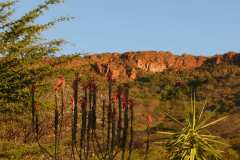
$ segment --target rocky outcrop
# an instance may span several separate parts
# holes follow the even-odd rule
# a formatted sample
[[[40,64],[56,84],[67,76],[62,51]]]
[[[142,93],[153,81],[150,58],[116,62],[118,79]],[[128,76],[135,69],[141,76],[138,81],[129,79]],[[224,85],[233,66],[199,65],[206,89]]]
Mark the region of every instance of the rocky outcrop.
[[[144,51],[139,52],[127,52],[122,54],[118,53],[111,53],[97,54],[83,57],[84,61],[88,61],[95,72],[105,76],[108,72],[112,72],[113,78],[117,79],[120,77],[127,77],[131,79],[136,79],[140,71],[149,72],[153,73],[162,72],[167,69],[174,70],[192,70],[197,68],[201,66],[206,62],[210,61],[215,64],[219,64],[227,62],[228,63],[240,64],[240,54],[233,52],[229,52],[223,55],[218,55],[211,57],[198,56],[186,55],[175,55],[170,52]]]
[[[213,64],[227,63],[234,64],[240,64],[240,54],[239,54],[235,52],[227,52],[226,54],[222,55],[217,55],[215,56],[211,59],[210,59]]]

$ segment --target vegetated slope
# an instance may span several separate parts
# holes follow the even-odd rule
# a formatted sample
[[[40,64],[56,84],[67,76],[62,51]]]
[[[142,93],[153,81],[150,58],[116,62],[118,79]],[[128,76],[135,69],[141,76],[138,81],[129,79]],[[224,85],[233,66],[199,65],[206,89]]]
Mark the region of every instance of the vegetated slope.
[[[168,52],[128,52],[123,54],[115,53],[111,54],[109,53],[96,55],[92,55],[77,59],[74,59],[62,68],[78,70],[84,76],[94,75],[98,80],[99,85],[103,85],[102,81],[107,72],[112,72],[117,83],[128,82],[131,89],[130,95],[135,99],[137,104],[136,115],[136,128],[144,128],[145,115],[152,114],[154,118],[155,128],[163,129],[171,126],[169,121],[161,111],[166,111],[182,120],[190,100],[191,88],[197,87],[197,101],[202,102],[207,101],[207,107],[210,115],[213,110],[217,111],[216,117],[221,115],[230,114],[229,118],[220,125],[216,126],[212,131],[223,137],[232,144],[234,149],[240,153],[239,143],[240,145],[240,124],[239,126],[240,117],[240,54],[233,52],[229,52],[223,55],[218,55],[210,57],[184,55],[180,56],[176,56]]]
[[[192,70],[201,67],[207,63],[218,64],[226,63],[231,64],[240,64],[240,54],[233,52],[229,52],[223,55],[218,55],[210,57],[199,56],[185,55],[178,56],[173,54],[169,52],[145,51],[141,51],[137,52],[126,52],[122,54],[118,53],[112,53],[96,54],[85,56],[80,59],[76,59],[69,63],[66,67],[79,67],[84,65],[88,65],[91,68],[97,73],[103,75],[107,73],[108,71],[112,72],[114,78],[119,79],[127,78],[134,79],[138,77],[139,72],[143,71],[151,73],[158,73],[162,72],[166,70],[173,70],[177,71]]]
[[[142,122],[145,121],[145,115],[149,113],[153,115],[155,124],[160,128],[168,127],[168,120],[161,111],[166,111],[179,118],[179,119],[183,119],[185,111],[188,109],[186,104],[190,102],[190,95],[193,87],[197,87],[197,101],[202,102],[207,101],[207,108],[211,115],[211,111],[217,110],[217,114],[216,117],[221,115],[230,114],[229,118],[221,125],[215,127],[212,131],[229,140],[232,144],[234,149],[240,152],[239,143],[240,145],[240,127],[239,123],[240,119],[240,115],[239,111],[240,107],[240,54],[233,52],[229,52],[223,55],[218,55],[210,57],[196,56],[187,55],[177,56],[167,52],[129,52],[122,54],[115,53],[111,54],[107,53],[106,54],[92,55],[82,58],[87,69],[98,78],[101,85],[101,80],[107,72],[111,71],[118,82],[124,81],[129,83],[131,90],[131,94],[138,104],[136,111],[136,128],[143,128],[145,127]],[[73,70],[74,65],[79,64],[74,59],[70,65]]]
[[[240,124],[239,126],[240,118],[240,54],[232,52],[223,55],[219,55],[211,57],[201,57],[188,55],[176,56],[167,52],[129,52],[122,54],[117,53],[111,54],[110,53],[80,57],[81,56],[65,56],[54,58],[45,58],[41,63],[49,63],[58,62],[55,73],[42,82],[48,85],[38,88],[39,106],[46,123],[49,122],[49,118],[54,101],[54,95],[52,92],[52,87],[59,75],[64,75],[66,82],[66,96],[69,97],[72,93],[71,87],[75,72],[79,72],[81,78],[80,85],[84,85],[89,77],[94,77],[97,82],[98,90],[98,94],[106,94],[106,73],[112,72],[117,84],[122,83],[128,83],[130,87],[130,96],[135,100],[135,116],[134,125],[136,133],[142,135],[146,127],[144,123],[146,115],[151,114],[153,117],[153,122],[152,131],[161,130],[178,127],[173,124],[162,112],[167,112],[180,120],[184,120],[185,112],[189,107],[191,90],[193,87],[197,88],[197,101],[200,103],[207,101],[207,109],[211,115],[213,110],[217,110],[217,114],[213,117],[229,114],[229,118],[222,123],[211,129],[213,133],[221,136],[232,145],[230,152],[225,154],[233,160],[239,158],[240,152]],[[8,139],[12,139],[22,137],[21,129],[30,124],[25,124],[26,118],[19,115],[15,117],[18,124],[13,123],[13,127],[3,129],[1,134],[1,138],[5,138],[2,135],[8,135]],[[144,141],[135,139],[135,147],[142,147]],[[159,146],[152,144],[152,156],[159,148]],[[161,155],[166,155],[166,153],[160,146]],[[19,142],[21,144],[22,138]],[[12,135],[7,133],[13,133]]]

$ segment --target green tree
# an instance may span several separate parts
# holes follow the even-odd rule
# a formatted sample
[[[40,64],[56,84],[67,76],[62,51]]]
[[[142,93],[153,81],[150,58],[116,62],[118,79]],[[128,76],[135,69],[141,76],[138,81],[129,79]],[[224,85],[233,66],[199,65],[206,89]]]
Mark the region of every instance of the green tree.
[[[51,5],[55,5],[64,2],[61,0],[47,0],[42,4],[31,10],[18,19],[13,19],[15,12],[14,7],[18,4],[17,1],[6,0],[5,2],[0,2],[0,107],[0,112],[18,109],[23,109],[23,105],[24,106],[28,105],[31,85],[35,84],[39,84],[46,75],[50,74],[52,65],[44,63],[44,59],[50,56],[54,56],[56,52],[60,50],[65,41],[61,39],[48,40],[43,37],[41,33],[49,29],[57,24],[57,23],[70,20],[72,18],[66,17],[59,17],[51,21],[41,24],[36,23],[36,19],[42,15],[48,10]],[[15,109],[13,106],[17,106]]]

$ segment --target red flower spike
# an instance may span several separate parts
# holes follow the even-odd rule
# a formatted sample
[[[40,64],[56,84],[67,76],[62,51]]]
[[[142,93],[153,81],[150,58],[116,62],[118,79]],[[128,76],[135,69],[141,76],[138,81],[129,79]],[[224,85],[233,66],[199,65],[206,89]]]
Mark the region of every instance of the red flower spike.
[[[146,120],[148,128],[152,123],[153,122],[152,117],[151,115],[147,115]]]
[[[122,101],[123,109],[124,111],[127,107],[127,99],[125,95],[122,97]]]
[[[80,101],[81,106],[82,108],[86,106],[86,98],[84,97],[82,97]]]
[[[89,83],[90,90],[93,91],[96,89],[96,84],[94,80],[91,80]]]
[[[116,81],[115,77],[114,79],[111,71],[109,71],[106,76],[106,80],[109,82],[112,81],[110,82],[115,82]]]
[[[60,76],[57,82],[54,87],[54,91],[57,91],[64,85],[65,81],[64,77],[62,76]]]
[[[74,110],[74,97],[72,95],[70,98],[70,106],[71,110]]]
[[[120,97],[122,93],[121,89],[119,89],[118,88],[117,93],[118,98],[120,98]]]
[[[34,102],[35,104],[35,111],[38,112],[40,107],[39,108],[40,104],[38,102]]]
[[[115,104],[117,104],[118,97],[117,93],[116,95],[113,95],[112,98],[112,102]]]
[[[112,73],[110,72],[108,72],[107,76],[107,80],[110,81],[112,80]]]

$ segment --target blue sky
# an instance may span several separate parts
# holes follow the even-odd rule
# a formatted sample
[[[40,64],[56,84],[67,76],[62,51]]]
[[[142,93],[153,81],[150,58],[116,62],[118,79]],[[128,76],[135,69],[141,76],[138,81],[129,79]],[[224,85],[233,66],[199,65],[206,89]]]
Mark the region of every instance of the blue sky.
[[[76,19],[70,22],[61,24],[44,34],[48,38],[64,38],[72,43],[64,47],[62,53],[83,52],[92,52],[96,53],[107,52],[120,52],[140,50],[156,50],[171,51],[176,54],[189,53],[197,55],[210,55],[223,53],[229,51],[240,51],[240,0],[65,0],[65,3],[53,8],[38,20],[41,22],[45,22],[58,16],[74,16]],[[44,1],[42,0],[21,0],[21,2],[16,8],[18,17],[26,11]]]

